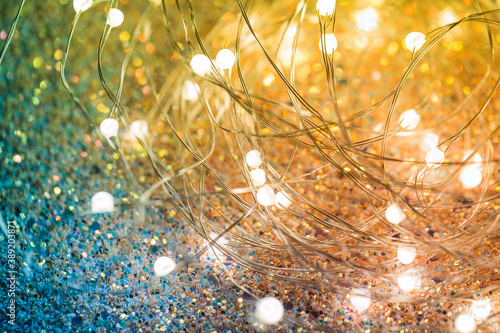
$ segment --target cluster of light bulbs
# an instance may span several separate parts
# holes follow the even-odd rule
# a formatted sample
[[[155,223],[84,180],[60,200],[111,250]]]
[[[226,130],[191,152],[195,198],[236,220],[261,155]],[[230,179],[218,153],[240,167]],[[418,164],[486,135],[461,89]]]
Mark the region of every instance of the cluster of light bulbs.
[[[266,207],[275,205],[279,209],[286,209],[293,203],[284,192],[275,193],[272,187],[267,184],[266,171],[260,168],[263,162],[261,153],[257,150],[250,150],[245,157],[245,162],[250,169],[249,174],[252,187],[257,188],[256,197],[259,204]],[[235,65],[235,55],[230,49],[223,49],[218,52],[215,61],[202,54],[198,54],[192,57],[190,65],[194,73],[200,76],[204,76],[212,72],[212,69],[229,70]],[[261,322],[268,325],[277,324],[285,314],[283,304],[276,297],[265,297],[256,301],[254,316]],[[455,322],[455,329],[461,333],[473,332],[476,328],[476,319],[485,319],[492,309],[489,299],[482,299],[474,302],[470,309],[473,315],[465,314],[458,315]],[[471,159],[472,163],[464,167],[459,176],[464,188],[474,188],[482,182],[481,166],[482,158],[477,152]],[[444,162],[445,154],[438,147],[439,138],[436,134],[430,133],[424,137],[424,145],[428,151],[424,158],[429,169],[438,167]],[[114,212],[114,197],[109,193],[100,191],[91,198],[91,210],[93,214]],[[374,30],[378,21],[378,13],[374,8],[370,7],[355,13],[355,19],[359,28],[364,31]],[[421,276],[415,269],[401,272],[397,278],[397,284],[402,291],[410,292],[421,284]],[[372,302],[369,289],[358,288],[352,290],[349,296],[352,304],[359,311],[366,311]],[[162,256],[156,259],[153,270],[158,277],[166,276],[175,270],[176,264],[170,257]],[[400,114],[399,124],[402,129],[411,130],[416,129],[421,116],[412,108]],[[385,210],[385,217],[391,224],[399,224],[407,218],[399,204],[394,202]],[[411,32],[406,36],[405,43],[408,50],[415,52],[425,44],[425,34],[418,32]],[[100,130],[107,139],[118,136],[119,126],[117,119],[108,118],[101,121]],[[134,137],[144,141],[148,134],[148,122],[141,119],[131,123],[129,133]],[[417,254],[416,248],[402,245],[397,249],[397,257],[400,263],[407,265],[413,262]],[[200,89],[197,83],[187,80],[182,87],[182,97],[188,101],[198,100]],[[339,46],[336,37],[333,33],[324,35],[319,43],[320,50],[330,55]],[[336,0],[318,0],[315,8],[321,16],[334,15]],[[124,17],[122,12],[115,8],[110,8],[106,23],[111,27],[116,27],[122,24]],[[93,0],[74,0],[73,4],[76,12],[80,13],[90,8]],[[221,238],[217,243],[224,246],[227,241]],[[471,152],[466,152],[464,160],[470,157]],[[214,239],[217,235],[212,233],[210,237]],[[449,15],[444,18],[451,22]]]

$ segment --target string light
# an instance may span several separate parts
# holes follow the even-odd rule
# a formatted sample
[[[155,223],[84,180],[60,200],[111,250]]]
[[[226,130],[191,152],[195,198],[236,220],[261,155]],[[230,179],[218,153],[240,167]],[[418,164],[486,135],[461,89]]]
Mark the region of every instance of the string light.
[[[113,137],[118,135],[119,127],[118,121],[114,119],[110,118],[106,118],[108,119],[105,119],[101,122],[100,129],[103,135],[107,138]]]
[[[402,113],[399,119],[400,126],[405,129],[410,130],[414,129],[417,127],[420,120],[420,116],[418,115],[414,109],[409,109]]]
[[[223,49],[218,52],[218,53],[216,57],[216,62],[218,67],[222,69],[229,69],[233,67],[235,62],[235,56],[233,52],[231,50],[227,49]]]
[[[74,0],[73,2],[73,6],[75,10],[76,13],[83,12],[87,10],[92,6],[93,2],[92,0]]]
[[[456,318],[455,323],[455,329],[456,329],[458,333],[472,333],[476,331],[476,323],[473,317],[467,314],[461,314]]]
[[[185,100],[190,101],[195,101],[198,99],[200,92],[200,88],[198,84],[188,80],[186,80],[183,85],[182,90],[182,96]]]
[[[259,151],[255,150],[252,150],[248,152],[245,158],[245,160],[248,166],[252,168],[258,168],[262,163],[261,153]]]
[[[352,291],[351,290],[350,296],[351,302],[356,309],[361,312],[364,311],[369,308],[371,302],[370,291],[366,289],[358,288],[357,288]]]
[[[445,155],[443,151],[436,147],[428,152],[425,157],[425,159],[426,163],[429,168],[435,168],[440,166],[443,162],[445,158]]]
[[[255,169],[251,171],[250,170],[250,175],[251,181],[253,186],[260,186],[265,184],[266,182],[266,174],[264,170],[260,169]]]
[[[292,201],[288,199],[288,197],[281,191],[277,193],[275,197],[276,202],[276,206],[281,209],[287,209],[292,203]]]
[[[477,167],[473,165],[466,165],[462,170],[460,174],[460,180],[462,184],[465,189],[471,189],[476,187],[479,186],[482,181],[482,175],[481,170]]]
[[[483,300],[478,300],[474,301],[471,307],[471,310],[475,317],[479,319],[486,319],[491,311],[491,303],[489,299],[481,299]]]
[[[192,59],[190,63],[192,69],[194,73],[200,76],[204,76],[210,73],[212,70],[211,60],[209,58],[202,54],[196,54]]]
[[[255,311],[254,313],[256,318],[261,322],[268,325],[273,325],[278,323],[283,318],[284,312],[284,308],[282,303],[277,298],[273,297],[265,297],[258,300],[255,306]]]
[[[272,188],[268,185],[264,185],[258,190],[257,195],[257,199],[258,203],[264,206],[270,206],[274,205],[276,201],[275,196],[275,194]]]
[[[157,258],[154,264],[154,273],[160,277],[168,275],[170,273],[175,270],[176,264],[171,258],[164,256],[162,256]]]
[[[397,224],[401,223],[406,217],[406,215],[397,203],[392,203],[387,209],[385,214],[386,218],[390,223]]]
[[[316,8],[319,13],[319,15],[324,16],[328,16],[333,14],[335,8],[336,2],[336,0],[318,0],[316,4]]]
[[[131,123],[129,131],[130,131],[131,136],[139,139],[143,141],[145,141],[147,138],[149,130],[149,125],[147,121],[145,120],[139,119],[141,120],[137,120],[132,123]]]
[[[356,12],[354,16],[355,18],[356,23],[359,28],[364,31],[374,31],[377,26],[379,16],[377,11],[372,7],[368,7],[364,9]]]
[[[93,214],[100,213],[110,213],[114,211],[114,198],[110,193],[103,191],[99,192],[98,192],[92,196],[91,201],[91,210]]]
[[[112,28],[120,26],[123,23],[124,19],[124,15],[119,9],[115,8],[111,8],[109,11],[107,20],[107,24]]]
[[[420,49],[425,43],[425,36],[423,33],[419,32],[411,32],[406,36],[405,40],[405,44],[408,50],[412,51],[416,51]]]
[[[419,273],[413,270],[409,270],[411,271],[405,271],[399,274],[397,278],[397,282],[400,289],[407,292],[411,291],[416,288],[420,286],[421,281],[421,277]]]
[[[412,247],[403,246],[399,246],[398,248],[397,255],[398,260],[403,264],[411,264],[414,260],[416,256],[416,248]]]
[[[328,54],[332,54],[335,49],[336,51],[337,46],[338,46],[336,38],[333,33],[329,33],[331,34],[327,34],[323,35],[323,40],[319,40],[319,48],[322,52],[326,52]],[[325,45],[325,50],[323,50],[323,42]]]

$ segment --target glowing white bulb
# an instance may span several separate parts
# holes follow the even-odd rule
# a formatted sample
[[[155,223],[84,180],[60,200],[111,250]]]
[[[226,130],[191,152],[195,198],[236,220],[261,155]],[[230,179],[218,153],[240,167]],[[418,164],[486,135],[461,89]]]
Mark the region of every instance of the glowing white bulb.
[[[73,2],[73,6],[75,10],[75,12],[80,13],[78,12],[83,12],[90,8],[93,2],[92,0],[74,0]]]
[[[148,122],[145,120],[137,120],[133,122],[132,122],[129,130],[132,137],[134,137],[144,141],[147,137],[149,128]]]
[[[358,288],[351,291],[350,296],[351,302],[356,309],[361,312],[364,311],[369,308],[371,301],[370,291],[366,289]]]
[[[282,192],[278,192],[275,197],[276,201],[276,206],[281,209],[287,209],[292,203],[292,201],[288,199],[288,197]]]
[[[110,137],[117,136],[119,128],[119,124],[117,120],[111,118],[107,118],[102,121],[100,125],[100,129],[102,133],[105,137],[109,139]]]
[[[262,163],[261,153],[257,150],[252,150],[248,152],[245,158],[247,165],[252,168],[258,168]]]
[[[227,49],[223,49],[218,52],[218,53],[216,57],[216,63],[219,68],[224,69],[228,69],[232,68],[235,62],[235,56],[233,52],[231,50]]]
[[[455,328],[458,333],[472,333],[476,331],[476,324],[475,319],[470,315],[466,314],[462,314],[458,316],[457,317],[455,321]]]
[[[428,152],[425,157],[425,160],[428,167],[433,168],[439,167],[443,162],[445,158],[445,155],[443,151],[436,147]]]
[[[257,301],[255,311],[255,317],[261,322],[268,325],[273,325],[279,322],[282,318],[284,314],[284,309],[283,304],[279,300],[274,297],[265,297]]]
[[[420,274],[418,272],[414,271],[407,271],[400,273],[397,278],[397,282],[400,289],[404,291],[408,292],[420,286],[421,280]]]
[[[96,213],[109,213],[114,211],[114,198],[110,193],[103,191],[94,194],[91,199],[91,210],[93,214]]]
[[[176,266],[176,264],[171,258],[164,256],[162,256],[157,258],[154,264],[154,273],[159,276],[164,276],[170,273],[175,270]]]
[[[209,58],[202,54],[196,54],[192,59],[190,63],[192,69],[195,74],[202,76],[204,76],[212,71],[212,68],[211,61]]]
[[[386,218],[390,223],[397,224],[401,223],[406,217],[406,215],[397,203],[393,203],[386,209],[386,213],[385,214]]]
[[[417,127],[418,123],[419,123],[420,117],[413,108],[408,110],[404,111],[401,115],[399,119],[399,123],[402,128],[406,129],[411,130]]]
[[[411,32],[406,36],[405,40],[405,44],[407,48],[411,51],[416,51],[418,50],[424,45],[425,41],[425,36],[423,33],[417,32]]]
[[[316,6],[316,8],[319,13],[319,15],[324,16],[332,15],[334,11],[336,3],[336,0],[318,0]]]
[[[200,93],[200,88],[198,84],[188,80],[186,80],[183,85],[182,90],[182,97],[186,100],[190,101],[194,101],[197,100]]]
[[[466,165],[462,170],[460,174],[460,180],[464,188],[469,189],[477,187],[482,181],[482,175],[481,171],[477,166],[473,165]]]
[[[276,199],[275,198],[275,194],[272,188],[268,185],[263,185],[257,192],[257,199],[258,203],[264,206],[270,206],[274,204],[275,204]]]
[[[398,249],[397,253],[397,257],[399,261],[403,264],[408,264],[412,263],[416,256],[416,249],[413,247],[400,246]]]
[[[366,31],[371,31],[375,29],[377,25],[379,16],[376,10],[372,7],[368,7],[364,9],[357,11],[354,15],[355,20],[357,25],[361,30]]]
[[[469,163],[474,163],[474,166],[481,170],[482,166],[482,164],[481,166],[483,160],[480,154],[476,152],[468,162]],[[464,153],[464,158],[463,156],[462,162],[469,158],[469,157],[473,152],[475,150],[469,150]]]
[[[266,182],[266,174],[264,170],[262,169],[255,169],[251,171],[250,172],[250,176],[253,186],[260,186],[265,184]]]
[[[471,307],[471,310],[476,318],[481,319],[485,319],[489,314],[491,310],[491,304],[489,299],[484,299],[475,301]]]
[[[109,11],[107,19],[107,24],[111,26],[112,28],[120,26],[124,20],[124,16],[122,12],[119,9],[115,8],[111,8]]]
[[[439,137],[437,134],[433,133],[430,133],[426,134],[423,140],[423,146],[424,150],[428,151],[433,149],[437,147],[439,143]]]
[[[447,8],[440,13],[439,18],[439,24],[442,26],[456,22],[458,20],[456,16],[451,9]]]
[[[322,52],[326,52],[328,54],[332,54],[335,49],[336,51],[337,45],[338,47],[337,41],[333,33],[329,34],[325,34],[324,37],[325,50],[323,50],[323,42],[321,39],[319,42],[319,47]]]

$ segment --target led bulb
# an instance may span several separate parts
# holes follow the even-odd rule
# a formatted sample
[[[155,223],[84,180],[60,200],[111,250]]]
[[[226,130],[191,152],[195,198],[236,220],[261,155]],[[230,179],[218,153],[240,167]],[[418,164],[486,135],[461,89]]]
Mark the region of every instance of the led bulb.
[[[262,163],[261,153],[257,150],[252,150],[248,152],[245,158],[245,160],[248,166],[252,168],[258,168]]]
[[[216,57],[216,63],[219,68],[224,69],[228,69],[232,68],[235,62],[235,56],[233,52],[231,50],[227,49],[223,49],[218,52],[218,53]]]
[[[351,291],[350,296],[351,302],[356,309],[361,312],[364,311],[369,308],[371,301],[370,291],[366,289],[358,288]]]
[[[393,203],[386,209],[386,213],[385,214],[386,218],[390,223],[397,224],[401,223],[406,217],[406,215],[397,203]]]
[[[411,32],[406,36],[405,40],[405,44],[407,48],[411,51],[416,51],[418,50],[424,45],[425,41],[425,36],[423,33],[417,32]]]
[[[433,133],[430,133],[426,134],[423,140],[423,148],[426,152],[427,151],[431,150],[437,147],[439,143],[439,137],[437,134]]]
[[[124,16],[122,12],[119,9],[115,8],[111,8],[109,11],[107,19],[107,24],[111,26],[112,28],[120,26],[124,20]]]
[[[484,299],[475,301],[471,307],[471,310],[475,317],[479,319],[483,319],[487,318],[491,310],[491,304],[489,299]]]
[[[263,185],[257,192],[257,199],[258,203],[264,206],[270,206],[274,204],[275,204],[276,199],[275,198],[275,194],[272,188],[268,185]]]
[[[198,84],[188,80],[186,80],[183,85],[182,88],[182,96],[185,100],[190,101],[195,101],[197,100],[200,93],[200,88]]]
[[[409,109],[402,113],[399,119],[399,123],[402,128],[406,129],[411,130],[417,127],[418,123],[419,123],[420,117],[416,112],[414,109]]]
[[[75,10],[76,13],[83,12],[90,8],[93,2],[92,0],[74,0],[73,2],[73,6]]]
[[[137,120],[133,122],[132,122],[129,130],[132,137],[134,137],[143,141],[145,141],[147,137],[149,128],[148,122],[145,120]]]
[[[170,273],[175,270],[176,266],[176,264],[171,258],[164,256],[162,256],[157,258],[154,264],[154,273],[159,276],[164,276]]]
[[[114,198],[110,193],[103,191],[94,194],[91,199],[91,210],[93,214],[98,213],[109,213],[114,211]]]
[[[260,186],[265,184],[266,182],[266,174],[264,170],[262,169],[255,169],[251,171],[250,172],[250,176],[253,186]]]
[[[319,13],[319,15],[324,16],[332,15],[334,11],[336,3],[336,0],[318,0],[316,6],[316,8]]]
[[[323,49],[323,42],[321,39],[319,42],[319,49],[323,52],[325,52],[328,54],[332,54],[335,49],[336,51],[337,45],[338,47],[337,41],[334,35],[335,34],[329,33],[331,34],[325,34],[324,37],[324,43],[326,48],[325,51]]]
[[[435,168],[440,166],[443,162],[445,158],[445,155],[443,151],[436,147],[428,152],[425,157],[425,159],[426,163],[429,168]]]
[[[379,16],[376,10],[372,7],[368,7],[364,9],[357,11],[354,15],[355,20],[357,25],[361,30],[366,31],[371,31],[375,29],[377,25]]]
[[[482,181],[482,175],[481,171],[477,166],[473,165],[466,165],[462,170],[460,174],[460,180],[464,188],[469,189],[477,187]]]
[[[119,124],[117,120],[111,118],[107,118],[102,121],[100,125],[100,129],[102,133],[105,137],[109,139],[110,137],[117,136],[119,128]]]
[[[412,263],[416,256],[416,249],[413,247],[400,246],[398,249],[397,253],[397,257],[399,261],[403,264],[408,264]]]
[[[276,206],[281,209],[287,209],[292,203],[292,201],[288,199],[288,197],[283,193],[285,192],[278,192],[275,197],[276,201]]]
[[[200,76],[204,76],[212,71],[212,68],[211,61],[209,58],[202,54],[196,54],[192,59],[190,63],[192,69],[194,73]]]
[[[482,166],[482,164],[481,166],[483,160],[480,154],[479,153],[475,153],[472,157],[472,158],[467,162],[471,164],[474,163],[474,166],[481,170]],[[464,153],[464,158],[463,156],[462,162],[469,158],[469,156],[475,151],[473,150],[469,150]]]
[[[257,301],[254,314],[257,319],[261,322],[268,325],[273,325],[279,322],[282,318],[284,314],[284,309],[283,304],[279,300],[274,297],[265,297]]]
[[[455,321],[455,328],[458,333],[472,333],[476,331],[476,324],[475,319],[470,315],[466,314],[462,314],[458,316],[457,317]]]
[[[408,292],[420,286],[421,280],[420,274],[418,272],[411,270],[413,271],[406,271],[399,274],[397,278],[397,283],[400,289],[404,291]]]

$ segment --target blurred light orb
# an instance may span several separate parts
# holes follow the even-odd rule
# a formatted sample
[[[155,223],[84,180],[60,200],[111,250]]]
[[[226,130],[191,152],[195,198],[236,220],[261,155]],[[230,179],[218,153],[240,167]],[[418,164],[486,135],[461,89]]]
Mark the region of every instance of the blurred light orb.
[[[356,309],[361,312],[364,311],[369,308],[371,301],[370,291],[366,289],[361,288],[357,288],[353,290],[352,290],[350,294],[350,298],[351,302]]]
[[[100,129],[103,135],[108,139],[111,137],[114,137],[118,135],[119,128],[119,124],[117,120],[112,118],[107,118],[102,121],[100,125]]]
[[[466,189],[471,189],[476,187],[479,186],[482,181],[482,175],[481,171],[477,166],[473,165],[466,165],[462,170],[460,174],[460,180],[462,184],[462,186]]]
[[[176,264],[171,258],[164,256],[162,256],[157,258],[154,264],[154,273],[159,276],[165,276],[175,270]]]
[[[411,32],[406,36],[405,40],[405,44],[409,51],[416,51],[420,49],[425,43],[425,36],[423,33],[419,32]]]
[[[379,16],[377,11],[372,7],[368,7],[364,9],[357,11],[354,15],[355,20],[358,27],[360,29],[364,31],[373,31],[377,27],[378,21]]]
[[[406,271],[399,274],[397,278],[397,283],[400,289],[406,292],[408,292],[420,286],[421,280],[420,274],[416,271],[410,270],[411,271]]]
[[[456,16],[453,11],[449,8],[445,8],[439,15],[439,25],[442,26],[450,24],[455,22],[458,20]]]
[[[393,203],[386,209],[385,216],[388,221],[393,224],[398,224],[402,222],[406,218],[406,214],[404,212],[397,203]]]
[[[147,121],[142,119],[135,121],[131,123],[129,130],[132,137],[145,141],[147,137],[149,130],[149,125]]]
[[[399,123],[402,128],[409,130],[415,129],[417,126],[420,120],[420,115],[418,115],[414,109],[410,109],[405,111],[401,114],[401,115],[399,119]]]
[[[223,49],[218,52],[218,53],[216,57],[216,63],[219,68],[224,69],[228,69],[232,68],[235,62],[235,56],[233,52],[231,50],[227,49]]]
[[[333,33],[329,33],[331,34],[324,34],[323,36],[324,38],[325,50],[323,50],[323,39],[320,40],[318,46],[319,44],[319,49],[323,52],[325,52],[330,55],[337,48],[338,44],[336,38]]]
[[[91,199],[91,210],[93,214],[100,213],[110,213],[114,211],[114,197],[110,193],[103,191],[101,191],[94,194]]]
[[[212,71],[212,64],[210,59],[206,56],[202,54],[196,54],[191,60],[190,65],[194,73],[200,76],[204,76],[206,75]]]
[[[197,100],[200,93],[200,88],[198,84],[189,80],[186,80],[183,85],[182,88],[182,96],[185,100],[190,101],[195,101]]]
[[[112,28],[120,26],[123,23],[124,19],[124,15],[119,9],[115,8],[111,8],[109,11],[107,19],[107,24],[111,26]]]
[[[476,152],[468,162],[468,163],[475,164],[473,165],[479,169],[483,168],[482,167],[482,164],[481,166],[483,160],[480,154]],[[464,153],[464,158],[463,156],[462,162],[468,159],[470,156],[474,151],[475,150],[469,150]]]
[[[245,160],[248,166],[252,168],[258,168],[262,163],[261,153],[257,150],[250,150],[246,155]]]
[[[462,314],[458,316],[457,317],[455,321],[455,328],[458,333],[472,333],[476,331],[476,324],[475,319],[470,315],[466,314]]]
[[[287,209],[292,203],[292,201],[288,199],[288,197],[281,191],[277,193],[275,197],[276,201],[276,206],[281,209]]]
[[[284,308],[282,302],[274,297],[265,297],[257,301],[255,311],[254,313],[256,318],[261,322],[268,325],[273,325],[279,322],[282,318],[284,314]]]
[[[443,162],[445,158],[445,155],[443,151],[436,147],[428,152],[425,156],[425,161],[428,167],[431,168],[436,168],[440,166]]]
[[[268,185],[263,185],[257,192],[257,199],[258,203],[264,206],[270,206],[274,205],[276,201],[275,196],[275,194],[272,188]]]
[[[250,170],[250,175],[251,181],[253,186],[260,186],[265,184],[266,182],[266,174],[264,170],[262,169],[255,169],[251,171]]]
[[[335,9],[336,1],[337,0],[318,0],[316,4],[316,8],[319,13],[319,15],[323,16],[327,16],[332,15]]]
[[[433,133],[429,133],[425,135],[423,141],[423,149],[427,151],[431,150],[437,147],[439,143],[439,137],[437,134]]]
[[[399,246],[397,252],[397,257],[399,261],[403,264],[411,264],[414,260],[416,257],[416,248],[412,247],[403,246]]]
[[[73,2],[73,6],[75,10],[76,13],[84,12],[92,6],[93,0],[74,0]]]
[[[476,300],[471,307],[471,310],[475,317],[479,319],[486,319],[491,311],[491,304],[489,299],[483,299],[481,300]]]

